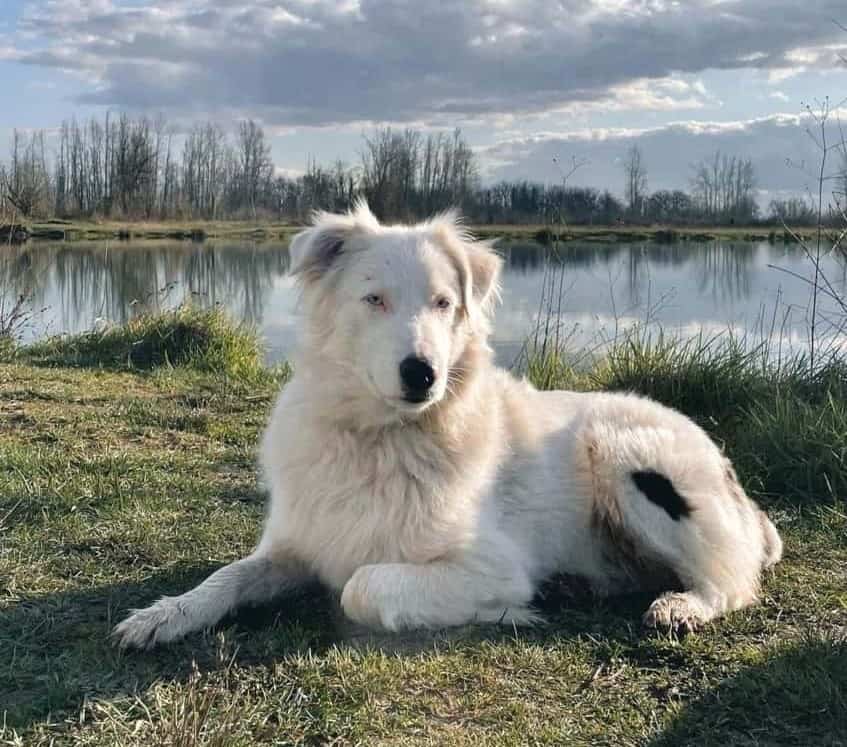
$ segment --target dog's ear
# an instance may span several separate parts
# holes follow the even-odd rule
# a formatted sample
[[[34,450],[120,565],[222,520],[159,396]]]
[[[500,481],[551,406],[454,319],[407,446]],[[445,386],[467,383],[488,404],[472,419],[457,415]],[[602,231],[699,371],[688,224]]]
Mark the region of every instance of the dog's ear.
[[[459,273],[463,305],[468,316],[473,322],[480,320],[484,327],[490,319],[494,304],[499,297],[499,279],[503,261],[494,251],[490,242],[476,240],[461,226],[457,213],[453,211],[448,211],[433,218],[429,223],[436,239],[453,260]]]
[[[471,290],[474,301],[487,312],[499,296],[499,280],[503,262],[500,256],[494,252],[490,243],[481,241],[465,241],[465,250],[470,270]]]
[[[329,226],[323,227],[318,224],[295,235],[289,246],[290,265],[289,270],[290,274],[302,277],[305,280],[316,280],[326,272],[335,260],[342,252],[345,241],[348,237],[345,232]]]
[[[295,236],[289,246],[289,273],[300,277],[307,281],[317,280],[325,274],[349,245],[350,241],[358,236],[377,231],[380,225],[364,201],[358,201],[352,210],[346,214],[337,214],[322,212],[315,213],[313,217],[313,225]]]

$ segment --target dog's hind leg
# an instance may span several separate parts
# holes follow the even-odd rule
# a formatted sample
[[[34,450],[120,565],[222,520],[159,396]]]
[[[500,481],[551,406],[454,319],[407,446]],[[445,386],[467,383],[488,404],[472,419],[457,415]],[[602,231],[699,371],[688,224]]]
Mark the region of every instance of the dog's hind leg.
[[[257,552],[220,569],[191,591],[175,597],[163,597],[148,608],[132,611],[130,616],[115,627],[112,636],[121,647],[149,648],[161,643],[174,641],[192,632],[213,626],[227,614],[243,605],[264,602],[301,584],[307,577],[304,566],[294,557],[284,553]]]

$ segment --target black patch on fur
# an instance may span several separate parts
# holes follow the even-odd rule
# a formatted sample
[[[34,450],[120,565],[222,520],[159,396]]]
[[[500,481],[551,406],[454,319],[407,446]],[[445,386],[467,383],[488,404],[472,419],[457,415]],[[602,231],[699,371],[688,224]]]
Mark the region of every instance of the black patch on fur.
[[[341,253],[344,247],[344,238],[330,233],[316,238],[317,245],[315,249],[314,265],[316,269],[323,271],[328,269]]]
[[[672,483],[667,477],[653,470],[634,471],[631,475],[637,488],[645,495],[647,499],[663,509],[674,521],[679,521],[681,517],[689,517],[691,509],[684,497],[677,492]]]

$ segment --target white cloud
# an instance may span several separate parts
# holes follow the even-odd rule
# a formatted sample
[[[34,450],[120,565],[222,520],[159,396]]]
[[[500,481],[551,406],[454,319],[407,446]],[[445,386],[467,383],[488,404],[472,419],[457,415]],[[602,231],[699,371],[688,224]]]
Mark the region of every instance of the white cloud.
[[[624,84],[612,86],[607,94],[595,100],[574,102],[553,110],[550,114],[582,115],[599,112],[664,112],[701,109],[711,106],[719,106],[720,102],[708,92],[701,81],[688,82],[675,76],[661,79],[638,79]]]
[[[305,171],[302,169],[297,169],[280,167],[276,167],[274,175],[277,177],[284,177],[290,179],[296,179],[304,175]]]
[[[632,143],[637,143],[643,152],[650,190],[684,188],[688,186],[692,164],[709,157],[717,151],[753,160],[761,193],[803,194],[814,186],[820,153],[806,131],[809,117],[798,114],[776,114],[770,116],[745,120],[713,121],[682,121],[650,128],[584,128],[558,132],[545,132],[504,140],[479,152],[487,181],[520,179],[558,181],[560,175],[553,163],[553,157],[567,162],[572,156],[588,160],[589,165],[577,172],[571,183],[622,190],[623,178],[619,161]],[[835,137],[839,117],[843,120],[847,111],[837,110],[832,113],[831,121]]]
[[[82,103],[168,110],[177,113],[243,111],[280,126],[345,124],[370,121],[425,122],[435,125],[529,113],[558,112],[581,106],[587,111],[678,111],[716,105],[703,86],[690,80],[706,69],[757,67],[769,72],[774,84],[806,68],[837,64],[842,32],[828,19],[843,16],[843,0],[820,0],[799,4],[794,0],[734,0],[717,4],[712,0],[560,0],[438,0],[244,0],[165,0],[129,5],[113,0],[32,0],[23,14],[17,32],[28,44],[5,52],[32,64],[74,71],[89,84]]]

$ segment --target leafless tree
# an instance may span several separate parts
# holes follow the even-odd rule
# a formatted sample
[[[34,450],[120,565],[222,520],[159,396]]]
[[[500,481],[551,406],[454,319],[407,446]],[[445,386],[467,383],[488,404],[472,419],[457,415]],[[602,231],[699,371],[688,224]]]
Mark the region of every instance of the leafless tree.
[[[247,120],[240,124],[237,148],[237,178],[238,190],[236,200],[240,207],[247,209],[254,218],[257,214],[257,209],[263,190],[270,192],[270,185],[274,167],[270,154],[270,146],[267,142],[263,129],[254,120]]]
[[[50,180],[47,167],[44,132],[35,132],[27,140],[18,130],[14,130],[9,167],[2,174],[2,197],[12,205],[20,216],[27,218],[38,212],[43,212],[47,210],[49,198]]]
[[[754,168],[751,160],[727,155],[716,151],[711,157],[694,165],[691,185],[695,204],[701,216],[712,222],[739,222],[750,221],[756,217],[757,207],[755,196],[756,181]]]
[[[637,144],[633,144],[627,151],[623,161],[623,168],[625,179],[625,199],[630,213],[636,217],[641,215],[647,190],[647,171],[641,150]]]

